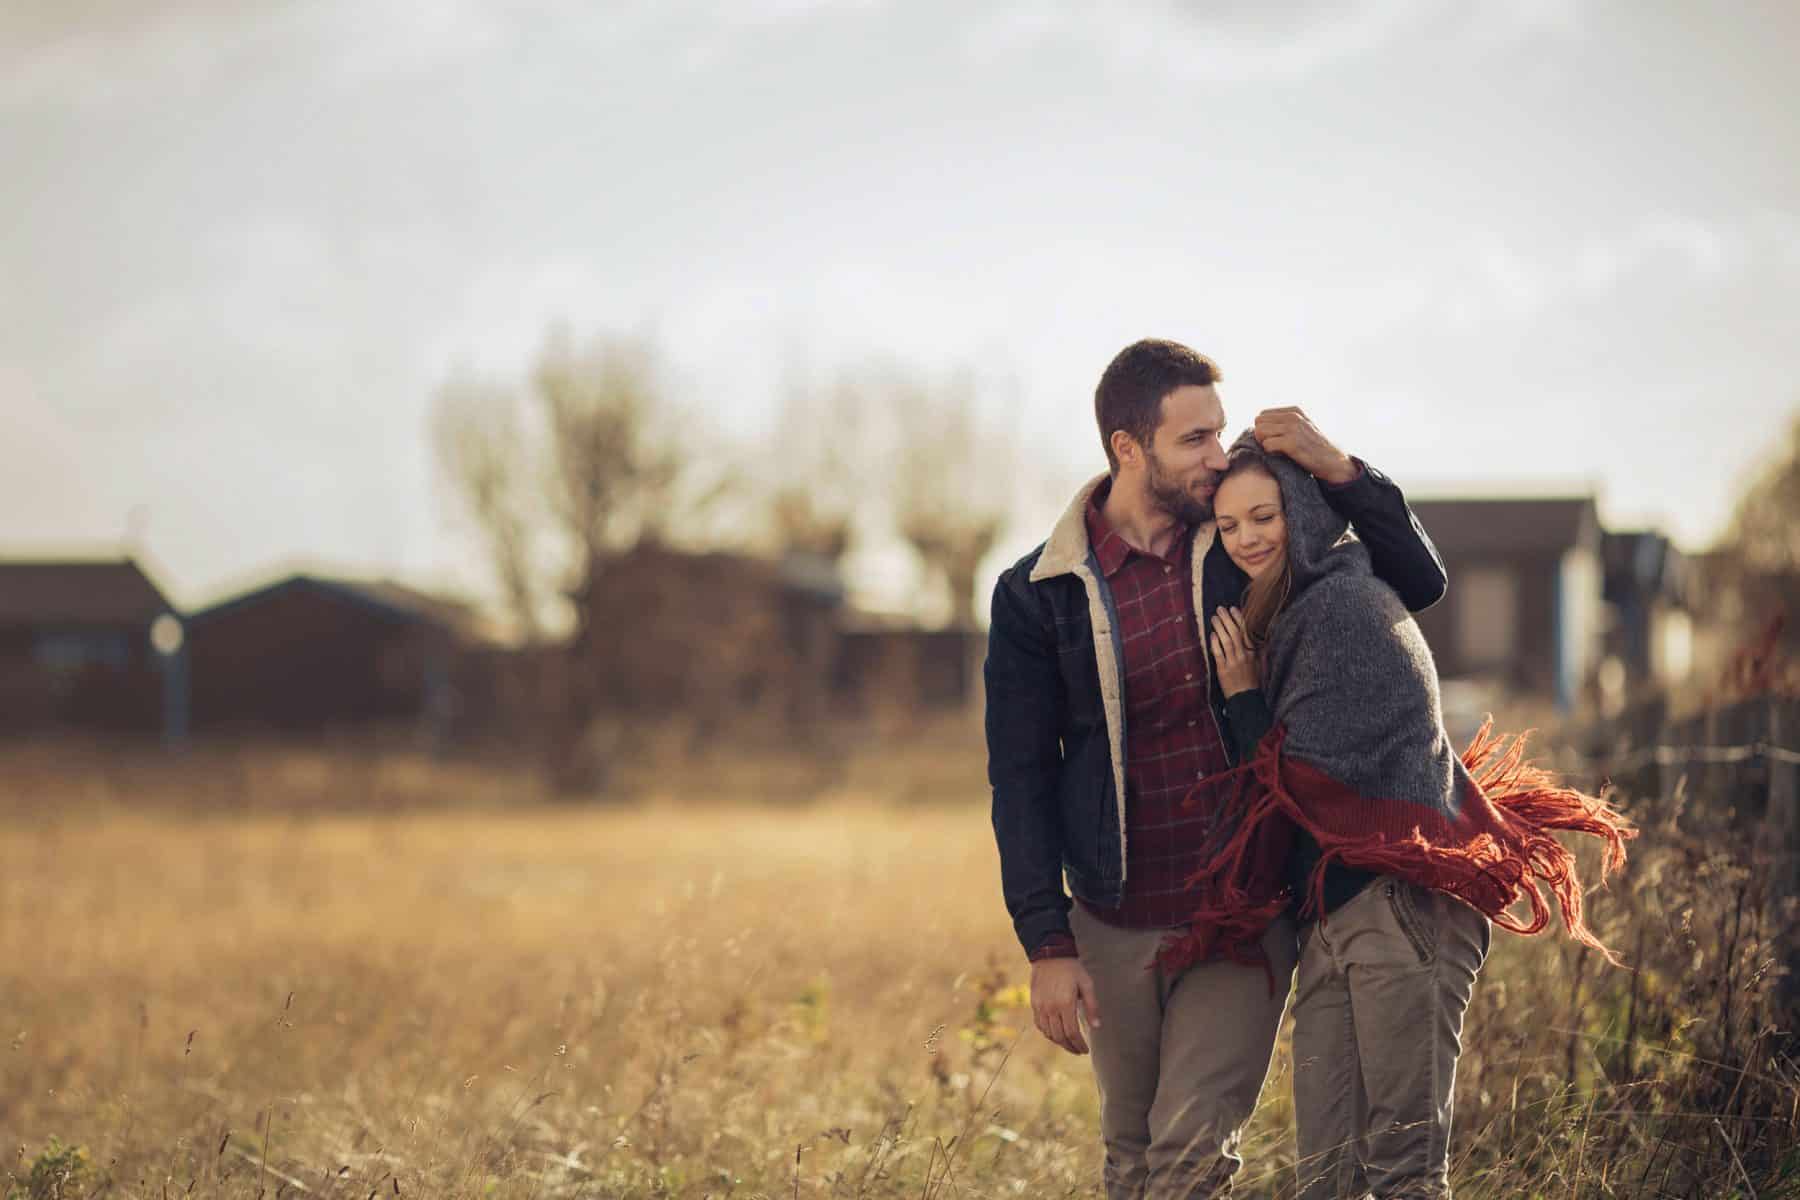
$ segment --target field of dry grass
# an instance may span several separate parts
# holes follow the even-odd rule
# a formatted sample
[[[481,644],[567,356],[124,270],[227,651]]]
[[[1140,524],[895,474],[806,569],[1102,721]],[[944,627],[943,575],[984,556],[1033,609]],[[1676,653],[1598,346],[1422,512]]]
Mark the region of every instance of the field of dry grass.
[[[0,1131],[17,1194],[44,1191],[51,1137],[86,1151],[69,1196],[771,1197],[1098,1196],[1096,1097],[1088,1067],[1039,1039],[1020,1005],[1025,972],[999,900],[994,850],[977,789],[956,803],[877,803],[848,793],[812,806],[740,806],[665,798],[627,810],[473,804],[386,812],[207,811],[120,802],[118,773],[64,783],[71,803],[11,789],[0,841]],[[1627,881],[1592,902],[1599,928],[1643,970],[1618,972],[1558,941],[1500,936],[1474,1002],[1459,1086],[1454,1178],[1463,1197],[1795,1195],[1800,1163],[1794,1063],[1766,1021],[1774,914],[1745,870],[1670,828],[1647,831]],[[1284,1049],[1250,1136],[1239,1195],[1288,1194],[1293,1154]]]

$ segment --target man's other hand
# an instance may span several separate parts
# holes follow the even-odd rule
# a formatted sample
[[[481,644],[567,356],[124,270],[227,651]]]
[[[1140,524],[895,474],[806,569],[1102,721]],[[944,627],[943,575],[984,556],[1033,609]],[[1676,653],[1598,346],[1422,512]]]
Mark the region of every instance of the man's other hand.
[[[1090,1027],[1099,1028],[1101,1021],[1092,979],[1077,957],[1042,959],[1033,963],[1031,977],[1031,1002],[1036,1026],[1047,1038],[1072,1054],[1084,1055],[1089,1049],[1077,1016],[1078,1008],[1083,1009]]]
[[[1282,407],[1261,411],[1254,420],[1254,434],[1265,451],[1285,455],[1318,479],[1329,484],[1345,484],[1356,478],[1358,470],[1354,460],[1337,448],[1299,407]]]

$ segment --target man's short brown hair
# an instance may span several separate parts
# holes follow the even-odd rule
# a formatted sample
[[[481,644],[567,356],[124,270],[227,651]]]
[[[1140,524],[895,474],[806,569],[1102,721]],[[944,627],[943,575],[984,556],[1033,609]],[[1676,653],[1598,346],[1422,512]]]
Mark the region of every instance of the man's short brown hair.
[[[1095,414],[1110,469],[1116,473],[1118,465],[1110,440],[1113,431],[1122,429],[1141,445],[1148,448],[1161,421],[1162,400],[1177,388],[1188,385],[1212,385],[1223,377],[1214,361],[1180,343],[1162,339],[1143,339],[1128,346],[1115,357],[1104,372],[1095,393]]]

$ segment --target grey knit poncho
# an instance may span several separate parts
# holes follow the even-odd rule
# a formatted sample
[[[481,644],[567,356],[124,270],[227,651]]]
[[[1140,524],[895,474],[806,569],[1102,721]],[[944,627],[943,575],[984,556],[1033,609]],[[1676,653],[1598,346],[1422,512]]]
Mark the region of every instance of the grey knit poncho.
[[[1630,824],[1604,801],[1564,786],[1552,774],[1523,761],[1523,739],[1495,736],[1489,724],[1464,753],[1458,755],[1442,722],[1437,673],[1423,634],[1397,596],[1373,574],[1367,551],[1320,495],[1312,476],[1283,456],[1262,456],[1279,485],[1287,528],[1291,586],[1288,601],[1268,630],[1261,682],[1276,719],[1253,759],[1236,769],[1241,804],[1234,836],[1193,878],[1208,884],[1209,899],[1189,930],[1165,947],[1164,965],[1180,965],[1246,944],[1289,899],[1273,864],[1291,847],[1294,826],[1308,830],[1323,851],[1301,902],[1318,912],[1325,867],[1332,861],[1403,878],[1454,895],[1516,933],[1538,933],[1551,920],[1540,882],[1556,893],[1568,932],[1606,953],[1585,925],[1574,856],[1550,832],[1566,829],[1593,834],[1606,842],[1603,874],[1622,865]],[[1232,455],[1260,451],[1246,434]],[[1530,916],[1514,917],[1509,910],[1524,899]]]

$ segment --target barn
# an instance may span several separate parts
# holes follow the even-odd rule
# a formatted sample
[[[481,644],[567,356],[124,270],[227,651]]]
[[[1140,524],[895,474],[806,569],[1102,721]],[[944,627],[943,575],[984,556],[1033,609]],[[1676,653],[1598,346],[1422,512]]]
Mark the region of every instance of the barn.
[[[1592,496],[1489,499],[1414,499],[1410,507],[1444,558],[1450,582],[1445,600],[1417,615],[1442,677],[1480,679],[1514,692],[1545,697],[1566,710],[1581,703],[1598,662],[1605,623],[1602,532]]]
[[[187,707],[182,622],[178,613],[137,560],[126,557],[115,559],[40,559],[0,561],[0,730],[29,736],[52,730],[179,739],[185,734]]]
[[[482,637],[471,609],[457,602],[389,581],[366,581],[298,573],[243,593],[192,614],[188,621],[195,729],[199,733],[396,734],[435,742],[451,733],[460,711],[459,672]]]

